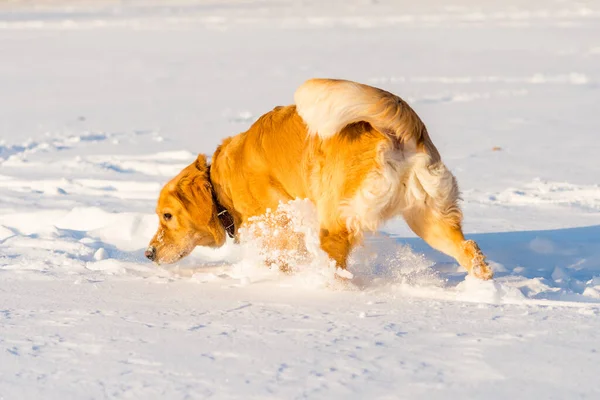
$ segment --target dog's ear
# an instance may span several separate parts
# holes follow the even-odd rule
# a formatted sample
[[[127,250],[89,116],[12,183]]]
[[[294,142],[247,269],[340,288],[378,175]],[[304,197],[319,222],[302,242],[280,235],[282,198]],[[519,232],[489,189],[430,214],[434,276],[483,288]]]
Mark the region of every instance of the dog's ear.
[[[205,154],[199,154],[196,160],[183,171],[180,179],[177,183],[177,194],[190,212],[196,208],[212,201],[212,188],[209,175],[209,168]]]
[[[204,174],[208,174],[209,169],[206,156],[203,154],[199,154],[195,162],[195,167],[200,173]]]
[[[218,218],[216,205],[214,201],[213,189],[210,180],[210,169],[205,155],[200,154],[194,162],[188,168],[188,175],[183,179],[179,186],[179,196],[184,204],[194,223],[198,229],[210,234],[213,238],[215,244],[219,246],[225,242],[225,231]]]

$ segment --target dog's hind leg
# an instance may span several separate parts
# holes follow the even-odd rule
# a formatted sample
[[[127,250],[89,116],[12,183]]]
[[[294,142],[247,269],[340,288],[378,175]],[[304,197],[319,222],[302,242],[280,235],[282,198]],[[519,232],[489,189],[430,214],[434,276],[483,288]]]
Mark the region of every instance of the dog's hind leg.
[[[432,247],[456,259],[460,265],[464,267],[469,274],[481,279],[491,279],[493,274],[476,242],[472,240],[465,240],[461,226],[462,214],[458,206],[458,188],[454,178],[441,161],[431,162],[431,158],[422,152],[416,156],[412,171],[407,183],[407,190],[406,194],[407,206],[403,212],[404,218],[412,230]]]
[[[487,280],[493,278],[493,272],[486,262],[485,257],[479,248],[476,242],[472,240],[465,240],[459,221],[454,218],[446,218],[438,216],[430,209],[423,207],[418,207],[404,212],[404,218],[412,230],[432,247],[456,259],[460,265],[466,269],[469,274],[481,279]]]

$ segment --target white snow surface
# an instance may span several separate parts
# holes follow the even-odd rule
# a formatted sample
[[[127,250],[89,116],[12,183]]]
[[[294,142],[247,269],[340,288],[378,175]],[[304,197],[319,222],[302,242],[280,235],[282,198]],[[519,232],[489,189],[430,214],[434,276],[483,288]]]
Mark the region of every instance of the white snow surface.
[[[0,1],[0,399],[332,399],[533,399],[600,399],[600,115],[600,4],[596,1],[397,1],[387,0],[141,1]],[[493,281],[483,282],[467,277],[454,261],[429,248],[398,219],[391,221],[353,253],[344,284],[317,245],[311,204],[301,199],[284,207],[295,220],[294,229],[306,235],[307,254],[286,254],[293,268],[288,274],[263,267],[255,241],[214,250],[199,249],[177,265],[156,267],[143,258],[143,250],[156,229],[155,203],[161,186],[200,152],[211,154],[223,138],[244,131],[259,116],[277,105],[292,103],[295,88],[310,77],[337,77],[372,84],[393,92],[410,102],[426,123],[436,145],[461,185],[466,232],[481,245],[497,275]]]

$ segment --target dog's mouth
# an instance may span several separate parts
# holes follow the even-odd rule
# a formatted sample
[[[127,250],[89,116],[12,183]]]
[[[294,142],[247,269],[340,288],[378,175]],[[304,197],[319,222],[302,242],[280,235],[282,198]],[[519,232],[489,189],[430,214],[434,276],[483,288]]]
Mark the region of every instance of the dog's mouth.
[[[180,252],[177,257],[176,261],[178,261],[189,255],[192,252],[190,251],[182,251],[184,252]]]
[[[167,264],[172,264],[177,262],[190,255],[196,246],[209,247],[219,247],[212,237],[207,235],[208,236],[203,237],[198,240],[183,240],[187,244],[182,248],[176,248],[179,247],[171,244],[162,244],[161,248],[156,248],[157,258],[153,260],[156,265]]]
[[[192,250],[190,249],[185,249],[181,251],[172,255],[168,255],[164,257],[157,257],[154,263],[157,267],[163,264],[172,264],[177,262],[184,258],[190,254]]]

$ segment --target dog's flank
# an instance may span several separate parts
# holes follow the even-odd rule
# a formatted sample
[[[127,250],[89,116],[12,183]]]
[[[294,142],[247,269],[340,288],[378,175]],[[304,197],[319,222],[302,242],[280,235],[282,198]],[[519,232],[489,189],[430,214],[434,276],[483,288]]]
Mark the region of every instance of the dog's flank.
[[[216,213],[216,204],[220,204],[232,215],[236,231],[253,217],[264,214],[267,209],[276,209],[279,203],[299,198],[307,198],[315,204],[320,227],[321,248],[341,267],[345,269],[349,252],[360,240],[363,231],[375,230],[388,219],[402,215],[413,231],[435,248],[453,257],[474,276],[487,279],[493,276],[479,248],[474,242],[465,240],[461,229],[462,215],[458,206],[459,193],[455,178],[442,162],[424,124],[413,109],[397,96],[383,90],[349,81],[322,79],[312,79],[300,86],[295,95],[296,105],[277,107],[261,117],[245,132],[225,140],[214,154],[210,172],[203,155],[163,189],[157,210],[159,214],[169,207],[175,217],[171,222],[161,221],[161,228],[165,231],[163,249],[182,249],[189,245],[223,245],[225,230]],[[185,187],[193,204],[172,201],[173,192],[168,186]],[[155,256],[159,261],[169,262],[175,258],[157,248]],[[194,185],[178,185],[178,181],[190,179],[192,173]],[[178,238],[192,238],[185,243],[172,242]]]

